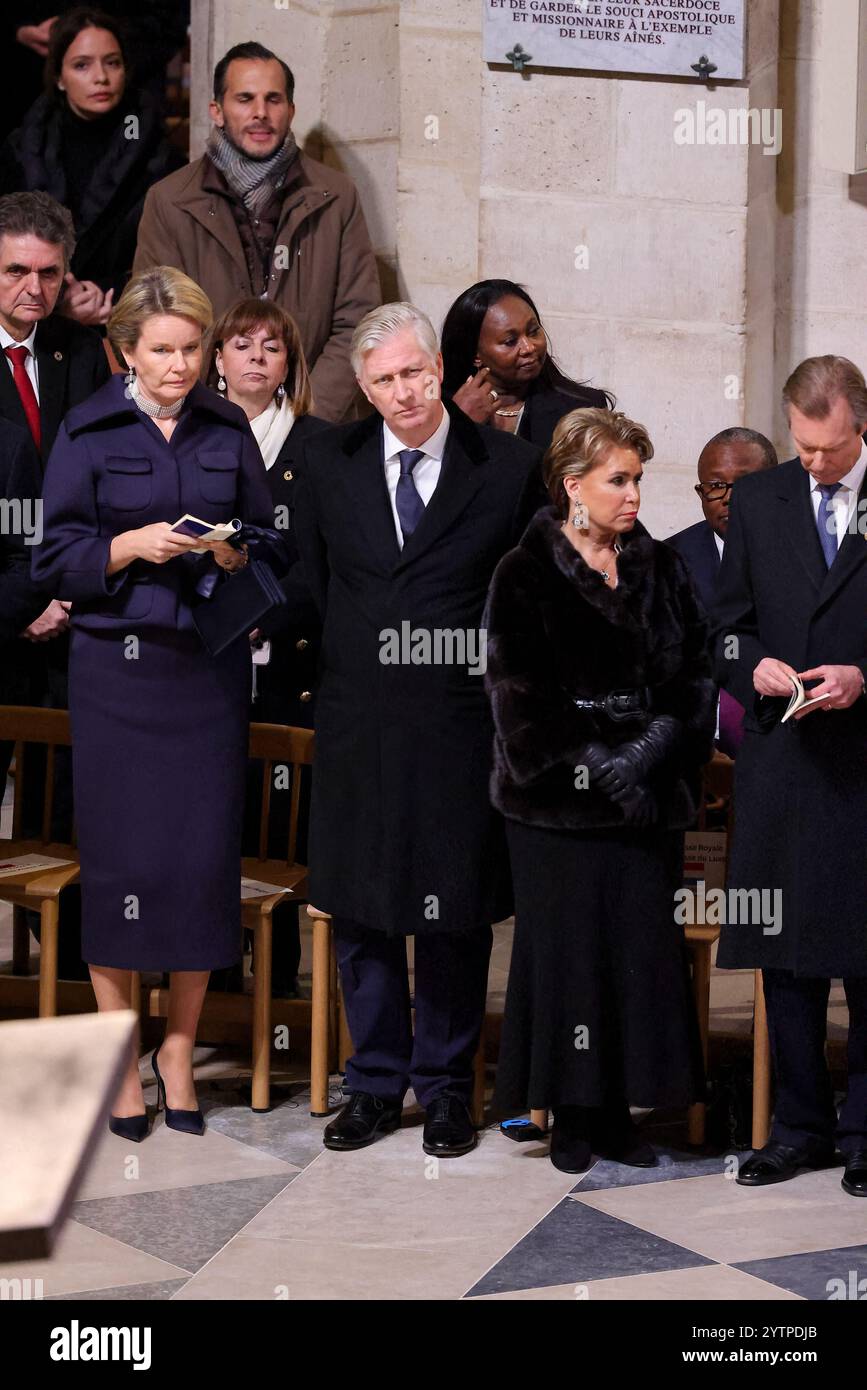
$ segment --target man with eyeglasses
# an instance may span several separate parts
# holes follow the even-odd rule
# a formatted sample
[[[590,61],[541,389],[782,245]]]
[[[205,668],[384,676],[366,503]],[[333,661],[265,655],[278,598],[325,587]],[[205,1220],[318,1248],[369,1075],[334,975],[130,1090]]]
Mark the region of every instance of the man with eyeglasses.
[[[698,459],[698,482],[694,488],[701,502],[705,519],[669,537],[669,543],[684,557],[705,608],[710,610],[715,599],[726,536],[732,488],[741,477],[777,465],[778,459],[773,444],[761,433],[747,428],[733,427],[720,432],[705,445]],[[734,758],[742,738],[743,707],[723,689],[720,693],[716,744],[724,752]]]

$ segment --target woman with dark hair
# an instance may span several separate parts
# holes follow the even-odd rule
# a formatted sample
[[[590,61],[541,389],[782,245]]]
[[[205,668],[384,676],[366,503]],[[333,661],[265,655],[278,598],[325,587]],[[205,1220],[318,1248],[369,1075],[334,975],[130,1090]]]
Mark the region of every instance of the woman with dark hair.
[[[547,449],[557,422],[566,413],[581,407],[609,408],[615,403],[610,393],[570,380],[553,360],[536,305],[523,287],[506,279],[492,279],[476,283],[457,297],[446,315],[442,332],[442,350],[444,365],[443,391],[475,422],[504,429]]]
[[[483,626],[488,635],[486,682],[496,726],[492,800],[505,819],[515,894],[515,930],[497,1075],[497,1098],[505,1109],[553,1108],[551,1162],[563,1172],[581,1172],[593,1153],[632,1166],[653,1166],[656,1157],[631,1120],[630,1106],[686,1106],[702,1095],[701,1051],[674,894],[682,882],[683,832],[695,816],[700,768],[711,754],[715,704],[705,620],[682,558],[637,523],[641,475],[654,450],[643,426],[609,410],[579,409],[560,420],[542,466],[552,505],[537,512],[518,545],[501,560],[492,579]]]
[[[130,65],[126,38],[117,20],[99,10],[81,6],[58,18],[51,29],[44,91],[0,150],[0,193],[41,190],[49,193],[72,212],[77,242],[60,311],[82,323],[97,325],[106,323],[114,301],[130,276],[144,198],[151,185],[184,163],[183,156],[167,140],[160,117],[149,98],[129,87]]]
[[[275,511],[275,526],[284,537],[295,574],[301,568],[291,524],[294,510],[294,470],[305,445],[329,424],[309,413],[313,404],[310,380],[297,323],[284,309],[272,301],[254,298],[242,299],[219,318],[212,333],[206,382],[244,410],[264,460]],[[251,717],[259,721],[311,728],[321,622],[312,598],[305,614],[295,607],[258,631],[254,651],[254,700]],[[296,994],[300,946],[296,905],[287,904],[277,909],[275,919],[286,916],[273,938],[272,989],[277,998]],[[288,826],[290,791],[272,787],[270,827],[275,855],[285,852],[285,830]],[[261,789],[261,765],[253,765],[248,785],[244,843],[255,852]],[[302,781],[298,856],[304,860],[310,785]]]

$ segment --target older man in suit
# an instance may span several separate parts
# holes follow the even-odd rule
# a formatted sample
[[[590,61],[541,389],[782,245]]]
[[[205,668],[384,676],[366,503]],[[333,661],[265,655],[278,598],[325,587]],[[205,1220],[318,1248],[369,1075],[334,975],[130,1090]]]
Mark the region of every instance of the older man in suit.
[[[737,813],[730,866],[730,888],[745,890],[722,930],[718,963],[725,968],[762,968],[777,1099],[770,1142],[741,1166],[737,1181],[745,1186],[771,1184],[834,1161],[835,1141],[845,1157],[844,1191],[867,1197],[867,845],[863,828],[867,813],[867,544],[867,447],[861,437],[867,423],[867,387],[859,369],[844,357],[824,356],[803,361],[785,384],[784,401],[798,458],[742,479],[735,486],[716,606],[719,681],[745,706],[744,737],[737,764],[735,793]],[[848,1093],[838,1118],[824,1052],[829,986],[832,977],[842,977],[849,1008]],[[797,675],[818,703],[782,725]]]
[[[701,502],[705,519],[669,537],[668,543],[680,553],[686,562],[705,608],[710,611],[715,600],[727,529],[732,488],[738,479],[758,470],[777,466],[778,458],[773,445],[762,433],[742,427],[732,427],[719,432],[703,447],[698,462],[698,482],[694,488]],[[720,694],[715,742],[723,752],[734,758],[742,740],[743,708],[724,689]]]
[[[7,366],[0,365],[0,417],[26,431],[41,462],[46,462],[64,415],[110,378],[111,371],[100,334],[63,316],[57,309],[75,243],[73,222],[69,211],[44,192],[21,192],[0,197],[0,344]],[[8,703],[66,707],[67,695],[69,605],[43,595],[42,607],[5,648],[2,699]],[[68,978],[87,977],[79,956],[76,894],[71,890],[64,894],[59,973]],[[55,837],[65,839],[71,829],[71,772],[67,750],[58,750]],[[25,815],[28,825],[37,825],[41,795],[40,754],[29,757],[25,791]],[[42,467],[37,466],[40,494]]]
[[[473,422],[441,400],[442,361],[434,331],[424,313],[402,302],[373,311],[360,322],[353,339],[352,358],[360,386],[377,412],[361,423],[340,427],[313,439],[297,472],[296,535],[308,582],[323,616],[309,856],[311,900],[332,915],[348,1022],[355,1049],[347,1068],[348,1104],[324,1132],[327,1147],[346,1150],[366,1145],[399,1125],[403,1098],[410,1085],[426,1114],[423,1144],[426,1153],[453,1157],[471,1150],[476,1140],[467,1106],[484,1008],[492,924],[511,910],[503,829],[488,800],[494,734],[484,689],[485,645],[480,623],[489,580],[499,559],[516,541],[542,495],[536,447]],[[415,936],[415,1035],[411,1026],[406,937]]]

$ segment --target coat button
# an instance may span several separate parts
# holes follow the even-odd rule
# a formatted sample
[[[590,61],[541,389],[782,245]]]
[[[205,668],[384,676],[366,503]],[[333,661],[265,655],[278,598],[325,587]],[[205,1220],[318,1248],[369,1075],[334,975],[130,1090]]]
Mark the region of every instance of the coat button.
[[[296,650],[303,651],[307,649],[310,643],[305,639],[301,638],[296,643]]]
[[[308,691],[302,691],[299,696],[300,700],[305,703],[310,701],[312,698],[312,692]]]
[[[292,470],[285,470],[283,476],[285,481],[290,481],[293,479],[293,474]]]

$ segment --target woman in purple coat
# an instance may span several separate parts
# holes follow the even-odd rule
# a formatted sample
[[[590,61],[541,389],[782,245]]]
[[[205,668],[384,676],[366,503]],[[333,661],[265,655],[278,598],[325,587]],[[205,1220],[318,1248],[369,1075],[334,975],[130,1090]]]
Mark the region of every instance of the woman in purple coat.
[[[250,644],[241,637],[215,658],[203,647],[191,611],[201,592],[247,561],[247,551],[224,542],[209,545],[210,556],[190,553],[204,544],[171,531],[185,512],[215,524],[237,518],[256,527],[273,525],[273,508],[261,456],[243,412],[199,383],[203,334],[211,327],[211,302],[194,282],[174,268],[156,267],[129,282],[108,323],[109,338],[130,374],[114,378],[66,416],[47,466],[44,493],[44,539],[33,565],[34,577],[73,604],[69,700],[82,893],[83,945],[100,1011],[128,1007],[131,970],[172,972],[167,1028],[154,1068],[168,1124],[194,1134],[205,1128],[193,1086],[192,1051],[209,972],[240,959],[240,852],[250,697]],[[118,1094],[110,1128],[129,1140],[146,1136],[147,1120],[136,1058]]]

